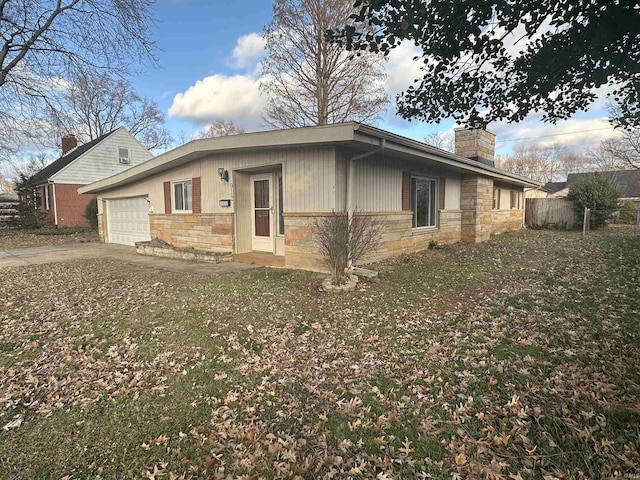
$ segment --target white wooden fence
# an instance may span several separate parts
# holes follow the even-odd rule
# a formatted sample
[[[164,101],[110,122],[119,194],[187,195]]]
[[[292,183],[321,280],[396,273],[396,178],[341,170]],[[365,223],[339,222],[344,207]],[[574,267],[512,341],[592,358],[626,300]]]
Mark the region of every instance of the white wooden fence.
[[[572,202],[564,198],[531,198],[526,199],[525,210],[525,222],[528,227],[535,228],[543,228],[547,227],[551,228],[568,229],[573,229],[576,225],[576,216]]]
[[[16,208],[19,202],[10,202],[0,201],[0,223],[6,222],[16,217],[17,216],[17,212]]]

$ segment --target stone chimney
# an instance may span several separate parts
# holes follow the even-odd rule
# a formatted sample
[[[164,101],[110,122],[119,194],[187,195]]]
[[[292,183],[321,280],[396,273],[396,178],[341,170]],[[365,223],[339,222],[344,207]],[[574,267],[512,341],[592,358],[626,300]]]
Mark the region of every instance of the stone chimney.
[[[62,155],[66,154],[77,147],[77,140],[75,136],[75,135],[70,134],[62,137]]]
[[[461,156],[468,158],[493,167],[495,166],[495,134],[485,129],[475,129],[455,128],[455,154]]]

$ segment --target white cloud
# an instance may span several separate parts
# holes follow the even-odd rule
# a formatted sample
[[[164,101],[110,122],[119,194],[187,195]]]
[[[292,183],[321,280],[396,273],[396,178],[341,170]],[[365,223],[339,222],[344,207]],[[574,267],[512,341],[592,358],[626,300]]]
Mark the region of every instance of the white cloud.
[[[264,55],[265,43],[263,36],[256,33],[251,33],[240,37],[239,37],[230,58],[230,65],[237,69],[249,70],[255,68]]]
[[[176,94],[169,110],[169,116],[186,119],[191,119],[203,123],[209,123],[215,120],[231,120],[239,126],[249,129],[254,129],[260,127],[264,103],[260,95],[259,86],[260,80],[250,75],[235,75],[231,76],[216,74],[197,81],[184,92]]]
[[[422,78],[423,74],[420,69],[422,65],[421,60],[412,60],[417,56],[421,56],[421,50],[417,47],[409,42],[404,42],[390,52],[385,68],[387,75],[385,86],[388,94],[393,98],[397,94],[404,90],[418,79]]]

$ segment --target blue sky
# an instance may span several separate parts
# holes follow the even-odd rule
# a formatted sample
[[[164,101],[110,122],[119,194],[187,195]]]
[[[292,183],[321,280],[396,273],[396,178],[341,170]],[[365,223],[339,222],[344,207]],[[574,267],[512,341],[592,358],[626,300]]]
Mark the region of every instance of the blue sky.
[[[132,80],[139,93],[155,100],[167,115],[167,126],[177,138],[181,134],[191,135],[216,119],[230,119],[250,132],[263,129],[260,100],[258,91],[261,50],[260,34],[271,17],[271,2],[252,0],[237,0],[233,2],[224,2],[200,0],[158,0],[156,15],[158,22],[157,35],[159,50],[157,68],[148,68]],[[488,127],[497,134],[497,149],[499,153],[507,153],[520,143],[517,139],[525,138],[524,143],[546,144],[560,142],[577,149],[592,145],[613,134],[607,123],[604,101],[600,101],[588,111],[556,125],[542,124],[537,117],[532,117],[517,125],[494,124]],[[393,96],[409,85],[419,72],[418,67],[411,59],[417,52],[410,46],[404,45],[393,53],[387,65],[388,76],[387,87],[392,103],[377,126],[421,141],[431,132],[451,132],[453,121],[432,125],[421,122],[407,122],[394,115]]]

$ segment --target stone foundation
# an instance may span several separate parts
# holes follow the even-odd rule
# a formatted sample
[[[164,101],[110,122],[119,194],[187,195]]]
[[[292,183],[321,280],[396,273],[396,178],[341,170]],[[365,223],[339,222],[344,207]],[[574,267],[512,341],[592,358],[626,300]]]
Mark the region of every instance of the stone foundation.
[[[500,234],[509,231],[521,229],[523,224],[524,210],[518,209],[513,209],[509,210],[492,210],[492,234]]]
[[[234,248],[234,229],[233,214],[149,214],[151,239],[157,238],[178,248],[191,248],[203,251],[211,251],[232,252]]]
[[[461,211],[440,211],[439,228],[412,229],[412,212],[379,212],[363,213],[374,217],[376,221],[384,224],[382,229],[380,243],[376,252],[360,260],[360,264],[370,263],[393,257],[405,253],[411,253],[427,249],[432,240],[441,244],[455,243],[461,240]],[[322,258],[319,254],[315,231],[317,221],[329,213],[315,213],[311,214],[285,214],[285,259],[287,268],[292,268],[319,271],[326,271]]]
[[[428,249],[430,243],[447,244],[455,243],[461,241],[461,211],[457,210],[439,211],[439,228],[432,228],[412,229],[412,212],[373,214],[377,220],[384,223],[381,241],[376,252],[363,259],[359,263],[369,263],[379,261],[407,253],[412,253]]]
[[[323,217],[330,215],[330,213],[306,213],[302,214],[294,213],[284,214],[285,232],[285,264],[287,268],[326,272],[327,270],[318,252],[317,242],[315,238],[316,222]]]
[[[104,243],[105,241],[105,234],[106,230],[105,225],[105,219],[103,214],[101,213],[97,214],[98,232],[100,241]]]

